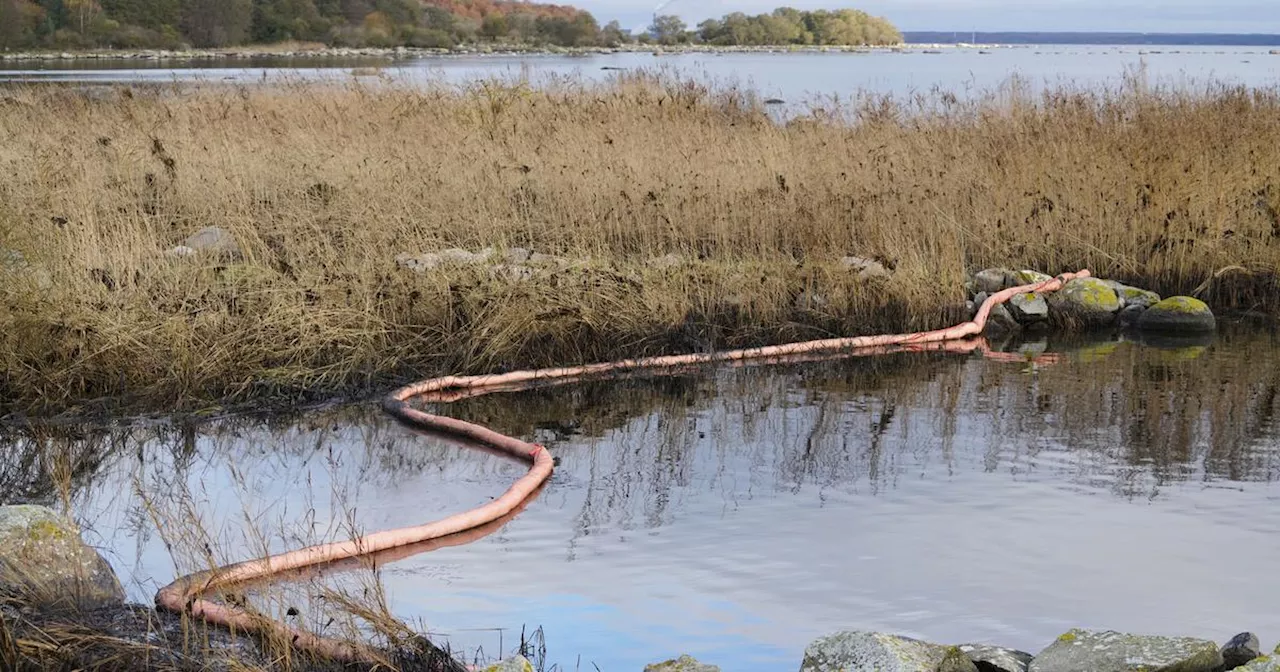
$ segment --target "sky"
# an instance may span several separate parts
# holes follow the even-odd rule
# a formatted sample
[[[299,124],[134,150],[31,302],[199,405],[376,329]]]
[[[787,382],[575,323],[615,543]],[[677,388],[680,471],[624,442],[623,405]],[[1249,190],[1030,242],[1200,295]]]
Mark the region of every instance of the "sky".
[[[674,0],[661,13],[678,15],[691,25],[710,17],[718,17],[730,12],[763,13],[781,5],[810,9],[851,7],[885,17],[903,30],[993,30],[1263,33],[1280,33],[1280,9],[1278,0],[848,0],[844,2],[825,0]],[[626,28],[647,26],[660,0],[558,0],[590,11],[603,23],[617,18]]]

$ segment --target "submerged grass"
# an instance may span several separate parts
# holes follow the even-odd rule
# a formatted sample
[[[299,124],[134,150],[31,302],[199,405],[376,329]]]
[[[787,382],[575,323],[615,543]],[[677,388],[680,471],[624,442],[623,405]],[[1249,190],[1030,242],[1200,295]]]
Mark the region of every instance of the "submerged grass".
[[[371,390],[393,380],[452,371],[475,372],[820,337],[932,328],[963,318],[963,274],[988,264],[1031,267],[1055,273],[1082,267],[1167,294],[1197,292],[1217,308],[1280,310],[1280,92],[1214,84],[1196,91],[1149,87],[1136,75],[1114,90],[1055,89],[1036,95],[1016,82],[970,101],[942,92],[911,98],[865,97],[827,104],[783,123],[740,88],[697,85],[673,75],[637,73],[599,84],[568,80],[535,87],[520,81],[410,87],[364,83],[90,89],[14,85],[0,91],[0,394],[8,410],[47,414],[90,408],[94,399],[127,397],[139,403],[192,410],[214,402],[279,401]],[[530,270],[456,264],[415,272],[396,265],[398,254],[522,247],[563,259]],[[163,253],[206,225],[229,229],[242,250],[236,259],[172,258]],[[894,270],[892,278],[862,279],[839,263],[844,254],[877,258]]]

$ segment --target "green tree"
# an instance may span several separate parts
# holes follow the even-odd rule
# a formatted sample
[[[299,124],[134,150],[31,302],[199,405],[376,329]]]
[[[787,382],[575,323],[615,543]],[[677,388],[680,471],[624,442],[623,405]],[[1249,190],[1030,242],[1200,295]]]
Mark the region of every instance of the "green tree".
[[[490,40],[496,40],[507,36],[510,32],[510,28],[504,15],[495,13],[491,13],[482,20],[480,28],[480,34],[484,37]]]
[[[25,0],[0,0],[0,50],[6,50],[30,47],[35,45],[37,37],[37,29],[44,17],[44,10],[38,5],[33,4]]]
[[[655,17],[649,31],[660,44],[669,45],[678,43],[686,40],[687,24],[676,15],[663,15]]]
[[[319,36],[327,28],[327,24],[312,0],[253,0],[253,19],[251,29],[251,39],[255,42],[274,42],[292,39],[310,40]]]
[[[252,19],[252,9],[251,0],[186,0],[182,9],[181,28],[196,47],[220,47],[242,43],[246,39]]]
[[[613,47],[629,42],[627,33],[622,29],[620,24],[617,20],[613,20],[604,26],[601,32],[601,39],[604,44]]]

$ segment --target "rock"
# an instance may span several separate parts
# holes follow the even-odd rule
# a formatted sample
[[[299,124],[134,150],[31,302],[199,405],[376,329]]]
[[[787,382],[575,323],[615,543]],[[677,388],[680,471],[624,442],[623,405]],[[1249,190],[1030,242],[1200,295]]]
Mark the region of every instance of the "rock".
[[[1138,320],[1136,326],[1140,329],[1148,331],[1198,333],[1216,331],[1216,321],[1209,307],[1200,300],[1184,296],[1175,296],[1163,300],[1149,307]]]
[[[841,259],[841,264],[846,268],[857,273],[859,279],[864,279],[880,277],[889,277],[892,273],[881,263],[873,259],[856,256],[846,256]]]
[[[902,636],[871,632],[849,631],[838,633],[817,639],[806,647],[800,672],[860,672],[873,670],[879,672],[934,672],[947,656],[948,648]]]
[[[1146,312],[1146,307],[1139,305],[1128,305],[1120,312],[1117,318],[1117,323],[1122,327],[1131,327],[1136,325],[1142,314]]]
[[[1082,323],[1086,326],[1102,326],[1113,321],[1117,312],[1121,309],[1121,303],[1114,290],[1103,281],[1093,278],[1076,278],[1066,283],[1064,287],[1051,295],[1050,302],[1051,307],[1063,313],[1065,317]]]
[[[1090,631],[1074,629],[1057,638],[1054,643],[1034,657],[1029,667],[1029,672],[1213,672],[1222,664],[1222,656],[1216,643],[1201,639],[1135,635],[1109,631]]]
[[[518,247],[507,249],[506,254],[506,260],[512,264],[520,264],[529,260],[532,256],[532,252],[526,248]]]
[[[1221,653],[1225,670],[1233,670],[1248,663],[1261,656],[1261,648],[1259,640],[1255,633],[1245,632],[1237,635],[1221,648]]]
[[[231,233],[219,227],[213,226],[204,228],[187,238],[182,247],[186,247],[198,252],[230,257],[236,257],[240,255],[240,248]]]
[[[0,506],[0,592],[17,594],[26,602],[48,606],[87,608],[123,605],[124,592],[116,575],[109,564],[98,552],[84,543],[75,524],[47,507],[28,505]]]
[[[1016,650],[987,645],[964,644],[957,647],[962,651],[974,662],[979,672],[1026,672],[1033,658],[1031,654]]]
[[[483,668],[483,672],[536,672],[533,664],[527,659],[519,655],[502,660],[487,667]]]
[[[1014,272],[1007,269],[995,268],[981,270],[973,276],[973,287],[975,292],[984,292],[990,294],[996,293],[1009,286]]]
[[[486,248],[476,253],[458,248],[450,248],[442,251],[417,254],[402,253],[396,256],[395,260],[398,266],[416,272],[422,272],[435,269],[445,265],[460,265],[473,264],[485,261],[494,253],[493,248]]]
[[[1139,306],[1143,308],[1147,308],[1159,302],[1161,298],[1159,294],[1144,289],[1133,287],[1111,280],[1104,280],[1116,292],[1124,307]]]
[[[644,672],[720,672],[720,667],[702,663],[687,655],[681,655],[679,658],[659,663],[650,664],[644,668]]]
[[[1032,284],[1039,284],[1053,280],[1053,276],[1033,270],[1028,270],[1024,269],[1013,273],[1011,279],[1011,286],[1016,286]]]
[[[165,253],[167,257],[180,258],[190,257],[199,253],[194,249],[185,245],[180,245],[169,249]]]
[[[945,654],[943,659],[936,668],[936,672],[979,672],[975,662],[958,647],[952,647],[945,648]]]
[[[1257,658],[1241,667],[1235,668],[1235,672],[1280,672],[1280,650],[1272,655],[1265,655]]]
[[[1047,321],[1049,317],[1049,304],[1042,294],[1031,292],[1016,295],[1007,302],[1010,313],[1020,324],[1024,325]]]
[[[982,334],[990,336],[995,336],[1011,334],[1020,331],[1021,326],[1004,304],[996,304],[989,313]]]

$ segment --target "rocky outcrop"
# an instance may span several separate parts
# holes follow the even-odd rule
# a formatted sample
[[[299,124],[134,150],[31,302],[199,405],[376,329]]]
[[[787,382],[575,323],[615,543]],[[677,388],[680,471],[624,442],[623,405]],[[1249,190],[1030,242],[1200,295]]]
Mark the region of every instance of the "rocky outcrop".
[[[816,639],[805,650],[800,672],[850,672],[866,670],[875,670],[879,672],[935,672],[943,661],[947,659],[948,648],[911,638],[890,634],[856,631],[848,631]]]
[[[1261,656],[1261,648],[1259,639],[1254,633],[1245,632],[1237,635],[1224,645],[1221,650],[1224,670],[1233,670],[1254,660]]]
[[[1026,672],[1033,658],[1031,654],[1017,650],[987,645],[964,644],[957,647],[962,651],[974,662],[978,672]]]
[[[679,658],[665,661],[660,663],[655,663],[648,665],[644,668],[644,672],[720,672],[720,667],[702,663],[690,656],[682,654]]]
[[[1054,643],[1034,657],[1028,669],[1032,672],[1214,672],[1222,665],[1223,661],[1218,645],[1210,640],[1126,634],[1112,631],[1093,631],[1074,629],[1057,638]]]
[[[1160,295],[1151,291],[1126,285],[1112,280],[1104,280],[1114,290],[1125,308],[1136,306],[1143,308],[1148,308],[1161,300]]]
[[[1175,333],[1194,333],[1211,332],[1216,330],[1216,321],[1212,312],[1205,303],[1195,298],[1183,296],[1176,296],[1162,300],[1145,310],[1136,322],[1136,327],[1142,330]]]
[[[123,605],[124,591],[114,571],[98,552],[84,543],[74,523],[47,507],[28,505],[0,506],[0,592],[16,595],[28,604],[47,607],[92,608]]]
[[[1049,321],[1050,314],[1049,303],[1042,294],[1031,292],[1016,295],[1008,301],[1008,309],[1017,322],[1024,326],[1030,326]]]

